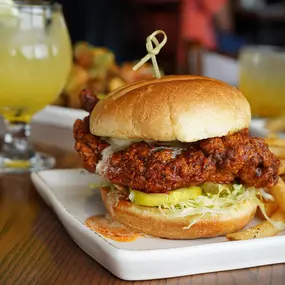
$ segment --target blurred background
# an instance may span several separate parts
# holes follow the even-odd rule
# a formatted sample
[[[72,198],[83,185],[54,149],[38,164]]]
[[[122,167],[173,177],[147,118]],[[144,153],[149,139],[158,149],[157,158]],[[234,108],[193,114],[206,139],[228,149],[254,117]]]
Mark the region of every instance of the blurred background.
[[[19,60],[23,60],[22,67],[30,71],[25,73],[29,77],[23,84],[24,88],[17,86],[19,92],[24,89],[26,93],[40,93],[36,90],[28,91],[27,86],[31,89],[33,85],[43,90],[42,85],[34,82],[46,79],[45,83],[50,89],[58,77],[55,73],[51,75],[50,69],[61,73],[65,83],[59,82],[60,95],[57,90],[48,95],[41,95],[43,103],[29,113],[33,113],[47,104],[50,100],[43,101],[44,96],[57,99],[51,104],[80,110],[79,94],[82,89],[88,88],[94,96],[101,98],[111,91],[125,84],[154,76],[152,65],[150,60],[135,72],[132,68],[146,53],[146,37],[156,30],[164,30],[169,40],[156,57],[162,74],[195,74],[217,78],[239,88],[249,101],[254,117],[285,117],[285,52],[285,0],[279,0],[76,0],[59,0],[46,2],[51,3],[57,2],[62,5],[62,14],[67,26],[67,32],[60,14],[54,14],[56,19],[52,24],[52,32],[47,33],[39,28],[40,19],[46,19],[43,13],[35,23],[35,14],[26,15],[25,24],[29,26],[30,33],[28,38],[19,25],[11,26],[6,21],[7,14],[0,11],[3,23],[1,35],[2,47],[2,62],[6,62],[6,66],[2,65],[2,82],[7,82],[7,75],[12,80],[16,70],[7,73],[7,68],[17,68]],[[22,46],[28,46],[34,53],[31,58],[22,58]],[[51,51],[46,58],[38,58],[38,51],[44,47]],[[0,0],[0,4],[9,5],[11,14],[7,19],[13,15],[13,0]],[[13,105],[13,112],[27,110],[28,106],[20,107],[28,100],[22,100],[23,104]],[[52,51],[56,44],[65,56],[60,56],[60,61]],[[12,85],[7,83],[3,91],[2,97],[12,93]],[[62,40],[68,33],[71,40],[71,51]],[[21,33],[21,43],[16,46],[11,40],[13,35],[18,38]],[[46,1],[35,0],[25,0],[18,3],[42,3]],[[9,102],[2,102],[3,108],[8,108]],[[68,59],[72,60],[71,69],[69,69]],[[38,79],[28,74],[37,73]],[[51,65],[49,70],[44,68],[45,64]],[[34,42],[29,42],[34,34]],[[41,36],[36,37],[36,30]],[[34,67],[38,72],[31,72]],[[68,67],[68,77],[65,71]],[[15,57],[15,50],[19,51]],[[45,72],[51,76],[44,76]],[[39,48],[40,37],[42,42]]]
[[[192,43],[200,44],[207,49],[225,53],[232,56],[236,56],[240,48],[246,44],[276,45],[281,46],[285,45],[285,3],[281,0],[106,0],[102,1],[58,0],[63,6],[64,15],[69,29],[73,44],[82,41],[87,41],[92,45],[106,47],[114,52],[118,63],[139,59],[145,54],[145,38],[156,29],[162,29],[168,34],[168,41],[159,56],[160,64],[167,73],[175,73],[182,70],[185,63],[185,49]]]
[[[165,31],[168,37],[167,43],[162,49],[157,57],[160,67],[164,74],[198,74],[218,78],[243,89],[252,106],[254,115],[267,116],[284,113],[285,105],[283,95],[280,106],[280,92],[285,91],[281,76],[285,71],[285,62],[283,58],[283,48],[285,44],[285,1],[279,0],[108,0],[100,1],[58,0],[63,6],[63,11],[74,49],[74,56],[75,62],[68,82],[62,96],[57,100],[56,104],[74,107],[78,107],[78,101],[75,96],[86,84],[97,93],[103,94],[126,83],[146,77],[152,76],[151,63],[147,64],[134,74],[131,69],[135,62],[146,54],[145,45],[146,37],[151,34],[154,30],[161,29]],[[268,96],[274,97],[277,105],[270,110],[264,110],[264,106],[268,106]],[[266,80],[268,86],[253,86],[253,80],[258,82]],[[268,83],[268,77],[272,76],[272,72],[278,76]],[[257,104],[256,96],[266,98]],[[273,95],[274,84],[281,84]],[[263,88],[267,88],[271,85],[269,93]],[[260,76],[254,79],[256,72]]]

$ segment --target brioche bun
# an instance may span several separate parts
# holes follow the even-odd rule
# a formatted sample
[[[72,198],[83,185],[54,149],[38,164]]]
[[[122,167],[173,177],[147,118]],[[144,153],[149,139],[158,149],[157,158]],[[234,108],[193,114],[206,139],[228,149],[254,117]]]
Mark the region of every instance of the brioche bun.
[[[95,106],[90,117],[90,132],[95,135],[103,137],[109,137],[125,139],[140,139],[145,140],[168,141],[177,140],[183,142],[192,142],[207,138],[225,136],[249,127],[251,116],[249,104],[239,90],[223,82],[213,79],[204,77],[187,75],[176,75],[174,76],[166,76],[159,79],[150,79],[123,86],[109,94]]]
[[[198,217],[197,215],[178,218],[169,217],[162,215],[158,208],[154,207],[147,207],[134,204],[124,199],[120,198],[120,193],[116,191],[109,192],[111,188],[105,187],[101,187],[101,196],[108,213],[116,220],[134,230],[156,237],[171,239],[195,239],[221,236],[229,233],[238,231],[246,226],[254,217],[257,207],[249,201],[238,204],[238,210],[232,210],[223,214],[217,214],[205,217],[194,224],[189,228],[184,228],[191,224]]]

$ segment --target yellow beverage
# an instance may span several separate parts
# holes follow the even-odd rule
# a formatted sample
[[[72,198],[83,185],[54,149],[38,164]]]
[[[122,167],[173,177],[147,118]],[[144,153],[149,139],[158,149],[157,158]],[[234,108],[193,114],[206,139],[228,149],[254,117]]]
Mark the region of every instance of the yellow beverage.
[[[251,105],[252,114],[255,116],[270,117],[282,115],[285,115],[285,52],[267,47],[249,47],[242,50],[240,57],[240,70],[239,87]]]
[[[71,63],[72,59],[70,41],[61,13],[54,12],[48,25],[42,9],[37,10],[34,8],[33,13],[29,10],[22,9],[20,14],[9,21],[0,14],[0,112],[8,121],[13,121],[30,122],[32,115],[54,101],[60,93],[64,86],[71,67]]]

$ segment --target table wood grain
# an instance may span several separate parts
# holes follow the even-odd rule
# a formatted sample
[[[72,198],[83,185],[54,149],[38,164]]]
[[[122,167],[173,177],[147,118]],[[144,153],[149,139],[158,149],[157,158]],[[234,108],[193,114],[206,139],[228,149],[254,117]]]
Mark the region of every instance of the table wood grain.
[[[41,200],[32,183],[28,174],[20,175],[10,175],[0,175],[0,285],[24,285],[28,284],[43,285],[57,284],[62,285],[100,284],[105,285],[127,285],[131,284],[150,285],[158,284],[163,285],[220,285],[235,284],[247,285],[254,284],[265,285],[269,284],[274,285],[285,284],[285,265],[281,264],[256,268],[197,275],[177,278],[137,282],[129,282],[118,279],[86,254],[72,241],[51,209]],[[69,152],[54,148],[39,146],[38,148],[56,156],[58,168],[71,168],[80,166],[77,155],[73,152]]]

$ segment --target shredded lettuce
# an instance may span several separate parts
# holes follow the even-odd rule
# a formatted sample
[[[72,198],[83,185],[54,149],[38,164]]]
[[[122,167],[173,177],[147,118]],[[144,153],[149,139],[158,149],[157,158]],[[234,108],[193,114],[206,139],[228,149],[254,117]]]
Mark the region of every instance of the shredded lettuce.
[[[262,200],[274,201],[273,196],[263,191],[252,187],[246,189],[243,185],[239,184],[226,185],[211,183],[206,183],[202,186],[203,194],[191,199],[179,203],[174,205],[168,204],[159,205],[158,208],[162,215],[172,218],[191,216],[197,215],[185,229],[189,228],[208,215],[228,213],[231,211],[237,210],[241,206],[243,202],[250,202],[254,207],[258,206],[267,220],[275,227],[284,229],[284,223],[273,221],[266,213],[264,204]],[[133,197],[132,192],[130,192],[129,198],[132,202]]]
[[[162,205],[162,208],[167,209],[171,211],[170,217],[182,217],[199,214],[208,213],[218,213],[216,214],[227,212],[231,209],[237,209],[239,203],[250,200],[256,196],[256,189],[249,189],[245,192],[245,186],[236,184],[230,186],[226,185],[210,183],[207,183],[202,186],[203,191],[203,195],[198,196],[194,199],[188,200],[175,205]]]
[[[237,184],[231,185],[226,185],[210,183],[205,183],[202,187],[203,191],[203,195],[198,196],[194,199],[189,200],[175,205],[166,205],[168,204],[161,205],[161,209],[167,209],[167,217],[177,217],[196,216],[191,222],[188,226],[184,227],[184,229],[188,229],[208,215],[212,215],[219,214],[228,213],[232,210],[238,210],[238,208],[243,202],[250,201],[256,205],[256,202],[259,201],[257,197],[257,189],[247,189],[242,185]]]
[[[102,187],[112,187],[113,189],[113,184],[111,184],[111,183],[107,181],[104,181],[100,183],[89,183],[89,187],[92,189],[98,189]]]

